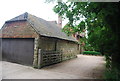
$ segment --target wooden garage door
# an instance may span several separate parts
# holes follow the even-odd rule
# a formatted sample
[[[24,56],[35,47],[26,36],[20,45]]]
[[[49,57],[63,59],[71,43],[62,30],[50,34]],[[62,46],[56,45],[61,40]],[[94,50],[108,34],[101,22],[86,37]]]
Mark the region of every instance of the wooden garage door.
[[[8,39],[2,39],[2,48],[3,60],[5,60],[18,63],[28,65],[32,65],[33,61],[34,46],[34,39],[20,39],[22,38],[15,39],[12,38]]]

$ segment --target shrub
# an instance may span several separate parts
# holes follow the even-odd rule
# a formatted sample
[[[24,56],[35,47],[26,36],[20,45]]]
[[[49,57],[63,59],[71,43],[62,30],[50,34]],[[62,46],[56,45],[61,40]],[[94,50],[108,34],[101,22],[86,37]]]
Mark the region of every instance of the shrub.
[[[101,53],[100,52],[92,51],[84,51],[83,54],[90,55],[101,55]]]
[[[104,79],[107,81],[120,81],[120,77],[119,79],[120,75],[120,70],[117,68],[113,68],[110,70],[106,69],[106,71],[104,73]]]

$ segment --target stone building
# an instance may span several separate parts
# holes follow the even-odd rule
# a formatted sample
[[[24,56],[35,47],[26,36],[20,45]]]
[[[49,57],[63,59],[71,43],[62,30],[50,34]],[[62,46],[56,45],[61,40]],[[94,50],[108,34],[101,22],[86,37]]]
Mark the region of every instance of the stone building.
[[[0,34],[1,39],[2,37],[2,42],[1,46],[2,48],[3,60],[11,61],[12,62],[16,62],[21,64],[30,65],[36,67],[38,67],[39,65],[39,62],[42,63],[41,61],[42,61],[40,57],[39,59],[39,50],[44,51],[51,51],[55,52],[56,51],[60,51],[61,57],[58,57],[59,58],[61,58],[60,62],[71,58],[75,58],[76,56],[79,52],[79,45],[76,40],[76,39],[72,37],[68,37],[64,32],[62,32],[60,27],[56,24],[45,20],[37,17],[26,12],[26,13],[20,15],[16,17],[5,22],[5,23],[1,29],[2,30],[2,34]],[[53,59],[57,58],[57,55],[56,58],[55,55],[54,55],[55,58]],[[47,62],[49,61],[50,63],[50,58]],[[42,59],[45,58],[44,56]],[[46,60],[48,58],[47,56]],[[41,55],[40,56],[41,58]]]

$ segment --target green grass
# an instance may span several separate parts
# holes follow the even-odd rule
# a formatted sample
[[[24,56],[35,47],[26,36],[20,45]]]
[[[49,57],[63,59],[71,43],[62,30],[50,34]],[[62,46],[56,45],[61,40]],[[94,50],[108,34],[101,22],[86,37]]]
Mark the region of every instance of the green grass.
[[[100,52],[92,51],[84,51],[83,54],[90,55],[101,55],[101,53]]]

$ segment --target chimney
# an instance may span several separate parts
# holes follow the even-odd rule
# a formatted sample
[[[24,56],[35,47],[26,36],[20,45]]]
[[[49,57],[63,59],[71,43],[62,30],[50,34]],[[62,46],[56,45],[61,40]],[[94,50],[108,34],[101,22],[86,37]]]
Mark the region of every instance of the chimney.
[[[58,16],[58,26],[62,28],[62,17],[60,16]]]

